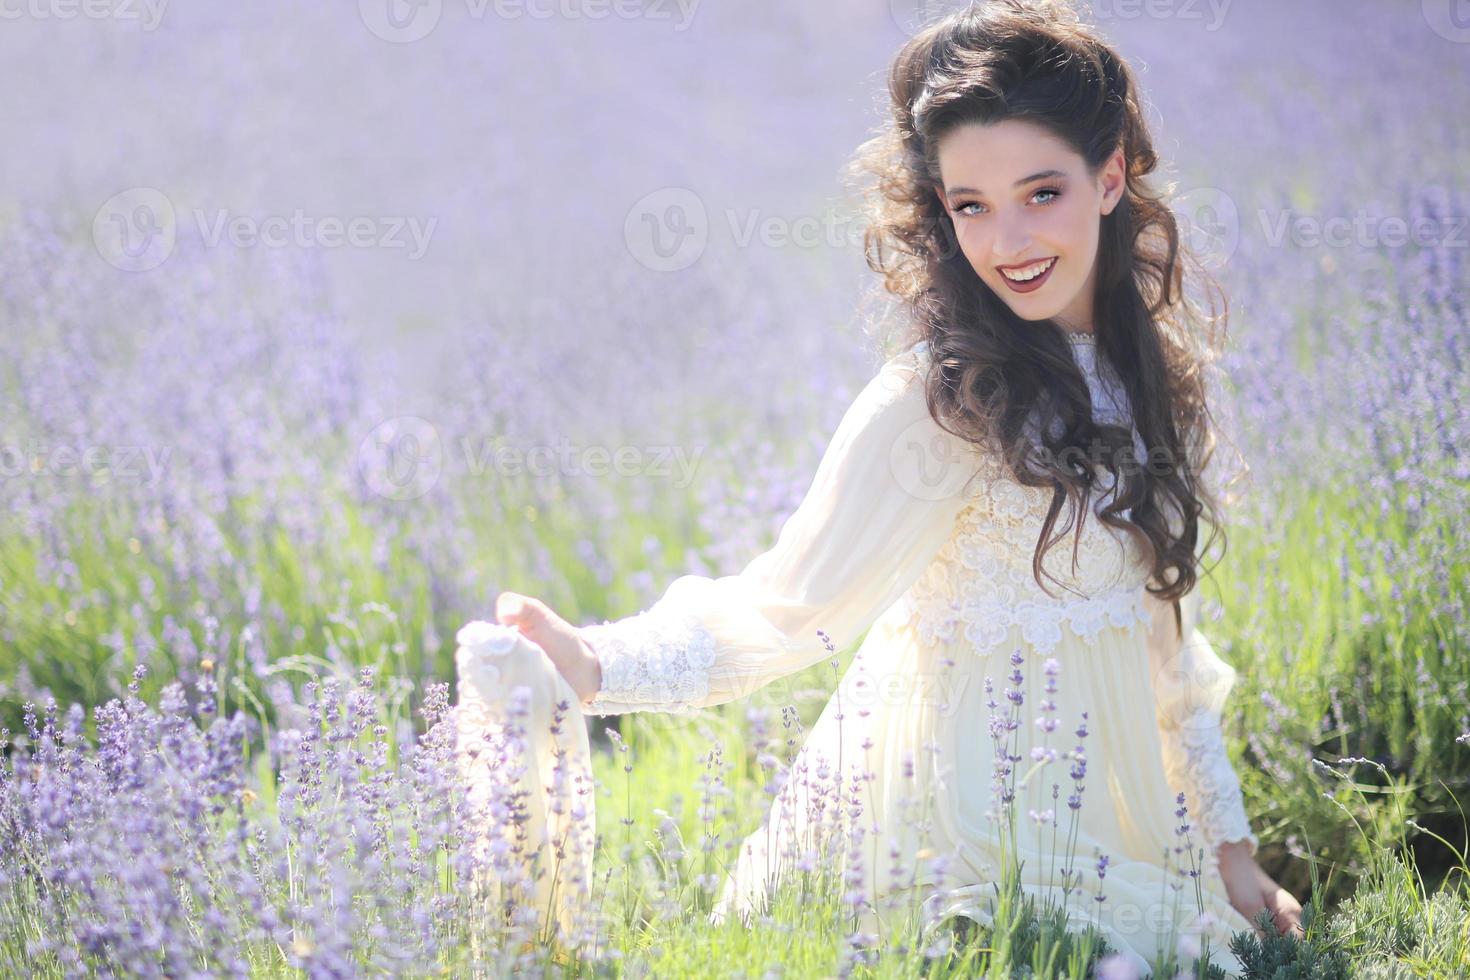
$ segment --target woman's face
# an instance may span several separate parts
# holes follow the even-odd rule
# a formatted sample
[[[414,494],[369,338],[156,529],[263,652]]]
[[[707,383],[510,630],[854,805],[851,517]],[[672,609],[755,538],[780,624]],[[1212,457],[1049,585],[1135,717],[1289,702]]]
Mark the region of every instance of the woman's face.
[[[1083,158],[1045,128],[1029,121],[1009,119],[991,124],[967,123],[942,137],[938,151],[942,187],[938,189],[939,198],[953,220],[961,250],[978,276],[1021,318],[1030,322],[1054,319],[1069,331],[1093,331],[1093,296],[1101,217],[1111,212],[1124,190],[1124,160],[1121,150],[1115,152],[1095,178],[1088,176]]]

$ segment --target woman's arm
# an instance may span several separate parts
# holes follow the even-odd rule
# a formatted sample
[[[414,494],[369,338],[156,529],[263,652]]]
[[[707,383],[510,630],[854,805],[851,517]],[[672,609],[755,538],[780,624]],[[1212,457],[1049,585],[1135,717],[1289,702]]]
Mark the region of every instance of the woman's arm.
[[[1181,600],[1183,639],[1176,630],[1172,606],[1147,596],[1151,617],[1149,644],[1156,713],[1161,739],[1166,777],[1176,792],[1184,792],[1193,821],[1201,832],[1209,854],[1217,858],[1221,844],[1240,841],[1252,857],[1258,844],[1244,807],[1240,784],[1229,758],[1221,726],[1222,710],[1236,679],[1236,670],[1217,655],[1199,626],[1199,596],[1197,587]]]
[[[1252,858],[1258,847],[1244,807],[1239,780],[1229,760],[1221,726],[1222,711],[1236,680],[1236,671],[1216,654],[1207,636],[1200,629],[1200,584],[1180,601],[1180,629],[1176,629],[1173,607],[1147,594],[1146,603],[1151,615],[1149,650],[1166,774],[1176,792],[1184,791],[1191,816],[1203,835],[1211,862],[1226,851]],[[1199,485],[1213,492],[1217,508],[1216,519],[1227,525],[1250,471],[1232,442],[1225,440],[1213,420],[1195,431],[1185,459],[1196,468]],[[1183,532],[1183,513],[1170,501],[1168,508],[1171,529],[1177,534]]]
[[[646,612],[581,628],[600,669],[600,689],[582,705],[584,713],[600,715],[646,710],[685,712],[734,700],[830,656],[819,630],[840,650],[859,637],[910,586],[949,537],[981,464],[971,444],[943,430],[928,414],[922,382],[928,355],[922,346],[889,360],[856,398],[840,422],[802,502],[783,525],[774,546],[748,563],[740,573],[721,577],[681,576]]]

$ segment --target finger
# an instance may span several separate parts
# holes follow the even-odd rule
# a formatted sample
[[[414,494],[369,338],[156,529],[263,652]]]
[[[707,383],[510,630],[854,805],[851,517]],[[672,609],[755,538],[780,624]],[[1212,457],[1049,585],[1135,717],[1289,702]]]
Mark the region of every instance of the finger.
[[[1273,906],[1272,911],[1277,926],[1278,932],[1284,935],[1301,933],[1299,923],[1289,910],[1279,906]]]
[[[521,597],[513,593],[503,592],[497,596],[495,603],[495,613],[498,621],[503,625],[510,625],[521,609]]]
[[[535,599],[512,592],[503,592],[496,599],[496,615],[501,624],[529,627],[535,623]]]

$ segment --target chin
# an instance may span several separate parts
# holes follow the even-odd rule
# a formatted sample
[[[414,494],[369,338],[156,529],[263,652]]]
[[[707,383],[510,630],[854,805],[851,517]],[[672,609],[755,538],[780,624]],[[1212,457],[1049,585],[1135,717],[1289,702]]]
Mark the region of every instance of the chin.
[[[1062,308],[1053,309],[1049,308],[1039,309],[1034,307],[1023,309],[1010,302],[1006,297],[1002,296],[1002,302],[1020,319],[1029,323],[1041,323],[1052,319],[1062,312]]]

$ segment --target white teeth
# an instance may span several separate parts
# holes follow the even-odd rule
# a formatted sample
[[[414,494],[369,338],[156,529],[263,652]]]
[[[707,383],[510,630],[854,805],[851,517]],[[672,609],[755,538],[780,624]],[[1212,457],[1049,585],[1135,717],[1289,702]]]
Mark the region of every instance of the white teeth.
[[[1004,276],[1012,281],[1023,282],[1029,281],[1046,272],[1056,259],[1052,258],[1018,270],[1001,270]]]

